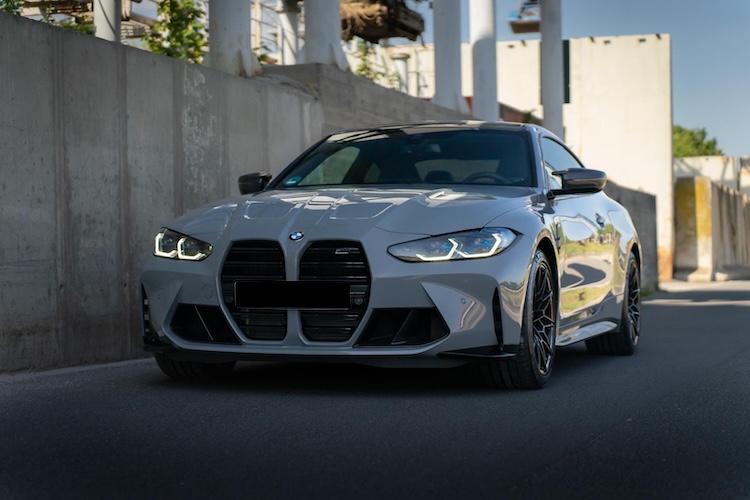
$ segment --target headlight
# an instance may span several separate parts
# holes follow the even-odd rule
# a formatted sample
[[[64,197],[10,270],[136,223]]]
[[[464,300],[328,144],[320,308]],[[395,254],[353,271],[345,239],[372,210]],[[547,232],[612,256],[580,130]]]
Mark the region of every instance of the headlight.
[[[494,256],[508,247],[516,239],[516,234],[508,228],[485,228],[480,230],[470,231],[422,239],[392,246],[388,248],[388,253],[401,260],[412,262],[446,261],[482,258]]]
[[[212,251],[212,245],[174,231],[162,227],[162,230],[156,235],[154,243],[154,255],[159,257],[182,260],[199,261],[205,259]]]

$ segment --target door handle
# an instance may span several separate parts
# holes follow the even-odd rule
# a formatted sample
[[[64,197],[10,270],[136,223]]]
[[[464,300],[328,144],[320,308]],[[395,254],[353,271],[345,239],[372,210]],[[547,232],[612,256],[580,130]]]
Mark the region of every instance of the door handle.
[[[596,214],[596,221],[598,225],[602,228],[604,228],[606,224],[606,221],[602,215],[598,214]]]

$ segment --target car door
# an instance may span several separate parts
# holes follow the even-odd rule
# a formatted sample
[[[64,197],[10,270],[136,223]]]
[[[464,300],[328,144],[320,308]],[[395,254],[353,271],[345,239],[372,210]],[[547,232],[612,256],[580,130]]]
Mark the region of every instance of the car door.
[[[550,202],[553,209],[553,223],[557,240],[561,278],[560,310],[561,326],[587,319],[595,319],[602,302],[611,291],[612,273],[612,247],[613,227],[608,218],[603,192],[591,194],[579,194],[559,195]],[[559,177],[553,172],[570,168],[584,168],[572,153],[561,143],[550,137],[543,137],[541,141],[544,164],[550,188],[561,187]]]

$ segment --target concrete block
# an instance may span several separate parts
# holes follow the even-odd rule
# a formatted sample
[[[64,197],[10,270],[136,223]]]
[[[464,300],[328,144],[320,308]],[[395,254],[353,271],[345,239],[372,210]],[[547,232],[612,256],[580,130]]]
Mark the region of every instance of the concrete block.
[[[223,197],[227,192],[229,174],[224,155],[224,140],[226,129],[227,102],[223,82],[229,76],[220,72],[192,64],[183,64],[177,69],[178,88],[182,95],[182,102],[179,119],[180,134],[181,174],[179,189],[183,192],[182,206],[177,206],[178,212],[183,212]]]
[[[119,101],[128,114],[119,139],[126,149],[124,176],[125,181],[121,187],[121,201],[124,213],[123,254],[123,279],[125,290],[125,305],[126,315],[122,335],[123,349],[131,356],[142,355],[140,302],[141,296],[139,277],[146,255],[150,252],[154,235],[169,220],[176,216],[176,151],[181,147],[176,109],[181,106],[181,93],[175,91],[177,69],[181,63],[169,58],[138,50],[123,48],[124,58],[125,88],[124,101]]]
[[[269,131],[266,124],[268,108],[265,97],[267,85],[259,85],[242,78],[226,78],[225,88],[228,104],[232,111],[226,115],[227,129],[225,137],[226,141],[228,167],[227,186],[227,194],[234,195],[239,193],[237,181],[240,175],[253,172],[268,171],[268,149]]]
[[[268,137],[267,149],[269,172],[275,176],[303,151],[304,126],[302,112],[302,105],[298,96],[291,95],[285,90],[267,86],[264,93],[268,109],[273,111],[266,114],[266,126]]]
[[[3,235],[0,239],[0,371],[20,369],[49,363],[57,357],[59,349],[55,320],[58,312],[57,285],[58,264],[56,192],[57,160],[61,152],[58,147],[55,124],[57,116],[54,97],[56,88],[59,84],[56,80],[57,30],[50,28],[32,31],[28,29],[31,21],[0,12],[0,90],[0,142],[2,178],[0,182],[0,225]]]
[[[681,277],[694,275],[694,279],[703,279],[712,280],[714,276],[711,205],[712,201],[712,190],[710,178],[705,177],[696,177],[692,178],[678,178],[675,184],[675,238],[676,242],[675,265],[675,270]]]
[[[59,297],[63,307],[61,321],[61,356],[66,359],[88,362],[122,358],[123,354],[121,336],[121,320],[123,312],[123,285],[121,273],[122,247],[120,193],[120,139],[121,131],[119,99],[124,89],[117,45],[88,36],[82,36],[71,33],[62,33],[61,78],[58,95],[61,117],[59,122],[63,152],[62,178],[58,182],[60,196],[59,205],[62,215],[60,236],[62,268],[59,284]]]

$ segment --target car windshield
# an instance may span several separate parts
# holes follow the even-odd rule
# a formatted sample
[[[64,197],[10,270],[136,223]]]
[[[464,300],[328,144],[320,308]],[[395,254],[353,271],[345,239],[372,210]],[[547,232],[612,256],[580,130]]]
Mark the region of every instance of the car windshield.
[[[529,141],[527,132],[486,129],[416,128],[403,129],[383,129],[335,134],[310,152],[277,182],[276,187],[281,188],[340,185],[370,185],[393,184],[403,185],[426,184],[473,184],[515,186],[534,186],[534,180]]]

